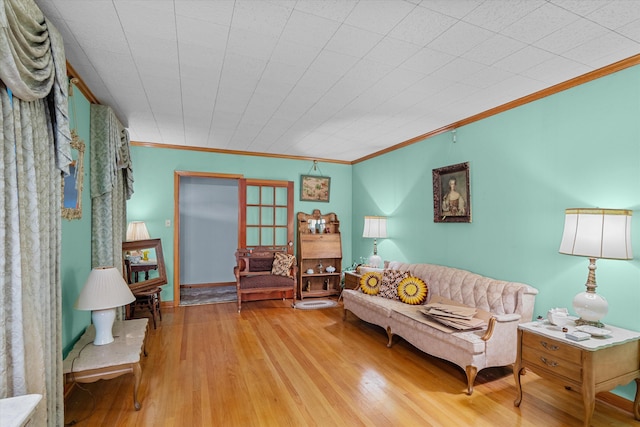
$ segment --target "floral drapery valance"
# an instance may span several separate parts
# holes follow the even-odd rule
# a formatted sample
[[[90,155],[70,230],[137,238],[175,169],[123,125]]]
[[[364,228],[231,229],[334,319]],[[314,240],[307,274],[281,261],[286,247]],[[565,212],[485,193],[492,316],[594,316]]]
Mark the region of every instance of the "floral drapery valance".
[[[0,227],[5,238],[0,253],[0,338],[0,398],[36,393],[43,395],[43,402],[39,404],[31,421],[33,425],[54,427],[64,424],[63,409],[61,323],[61,284],[60,265],[61,243],[61,170],[67,173],[71,161],[66,66],[63,41],[58,32],[44,16],[33,0],[0,0],[0,139],[0,167],[4,182],[0,189]]]
[[[68,88],[63,40],[56,28],[44,16],[42,12],[32,0],[0,0],[0,80],[10,89],[14,96],[24,101],[33,101],[51,95],[54,109],[51,114],[53,123],[55,147],[56,166],[67,174],[71,157],[69,121],[68,112]]]
[[[90,162],[92,211],[92,266],[97,267],[102,265],[115,266],[118,270],[122,270],[122,243],[126,228],[126,202],[133,193],[133,182],[132,167],[129,150],[129,134],[118,120],[110,107],[101,105],[91,104],[91,139]]]

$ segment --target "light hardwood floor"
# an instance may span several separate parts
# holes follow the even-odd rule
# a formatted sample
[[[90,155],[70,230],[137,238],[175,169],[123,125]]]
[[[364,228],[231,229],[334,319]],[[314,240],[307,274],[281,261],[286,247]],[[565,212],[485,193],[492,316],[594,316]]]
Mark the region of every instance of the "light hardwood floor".
[[[342,307],[303,311],[290,308],[291,301],[276,300],[246,303],[238,315],[235,303],[218,304],[177,308],[172,312],[165,309],[158,329],[150,328],[147,337],[148,357],[144,358],[142,381],[139,393],[142,410],[134,411],[132,403],[132,376],[82,385],[87,391],[75,387],[65,402],[65,423],[80,420],[79,426],[408,426],[509,426],[530,427],[581,426],[582,404],[578,394],[547,382],[530,372],[523,377],[523,401],[519,409],[513,406],[516,393],[512,371],[508,368],[489,369],[479,372],[473,396],[466,396],[464,371],[455,366],[424,354],[399,338],[391,349],[386,348],[386,334],[382,329],[359,320],[349,312],[346,322],[342,320]],[[598,401],[592,422],[593,426],[640,426],[629,414]]]

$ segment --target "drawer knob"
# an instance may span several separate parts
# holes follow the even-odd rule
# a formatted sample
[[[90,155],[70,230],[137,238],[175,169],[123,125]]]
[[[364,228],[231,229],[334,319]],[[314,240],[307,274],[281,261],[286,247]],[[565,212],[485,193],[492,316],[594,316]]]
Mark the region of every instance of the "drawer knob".
[[[555,345],[551,345],[544,341],[540,341],[540,343],[544,348],[549,350],[551,351],[555,351],[559,350],[559,347]]]
[[[544,357],[540,357],[540,360],[545,364],[550,367],[557,367],[558,365],[558,363],[554,361],[550,361],[548,360]]]

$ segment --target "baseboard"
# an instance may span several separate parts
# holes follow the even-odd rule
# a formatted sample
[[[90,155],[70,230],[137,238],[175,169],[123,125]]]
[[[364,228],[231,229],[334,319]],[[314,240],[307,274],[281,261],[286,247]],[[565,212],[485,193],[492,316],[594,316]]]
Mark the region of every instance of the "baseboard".
[[[236,282],[215,282],[214,283],[210,283],[188,284],[182,284],[181,283],[180,288],[192,288],[213,287],[234,286],[236,286]]]
[[[627,399],[617,395],[611,392],[601,392],[596,394],[596,399],[601,402],[621,410],[628,413],[633,414],[633,402]]]

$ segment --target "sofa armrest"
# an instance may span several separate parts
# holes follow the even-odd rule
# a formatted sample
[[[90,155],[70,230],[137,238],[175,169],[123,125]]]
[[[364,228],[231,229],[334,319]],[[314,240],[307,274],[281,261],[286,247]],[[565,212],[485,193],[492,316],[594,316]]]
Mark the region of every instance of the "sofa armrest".
[[[488,326],[486,332],[481,338],[482,340],[487,341],[492,338],[493,334],[497,327],[499,331],[506,328],[503,326],[497,326],[500,324],[516,323],[517,324],[521,317],[519,314],[515,313],[513,314],[495,315],[490,318],[488,322]]]
[[[498,315],[494,316],[490,319],[490,323],[493,323],[493,328],[488,327],[486,333],[481,337],[484,341],[485,345],[485,354],[487,366],[504,366],[509,365],[515,362],[517,350],[517,331],[521,319],[519,314],[508,314],[506,315]]]

